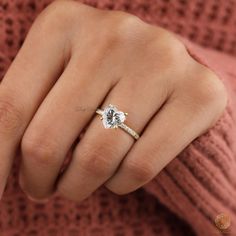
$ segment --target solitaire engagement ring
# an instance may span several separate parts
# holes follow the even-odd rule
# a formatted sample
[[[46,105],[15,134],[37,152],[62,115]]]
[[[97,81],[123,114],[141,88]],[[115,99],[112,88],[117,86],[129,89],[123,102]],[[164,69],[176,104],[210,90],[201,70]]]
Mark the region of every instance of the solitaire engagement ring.
[[[129,134],[135,139],[137,140],[139,138],[139,134],[125,124],[124,123],[125,120],[128,113],[125,113],[121,111],[118,111],[117,107],[116,107],[113,105],[109,104],[108,106],[103,109],[105,110],[99,109],[97,109],[96,112],[98,114],[102,117],[101,118],[103,124],[106,129],[119,128],[123,129],[123,130]]]

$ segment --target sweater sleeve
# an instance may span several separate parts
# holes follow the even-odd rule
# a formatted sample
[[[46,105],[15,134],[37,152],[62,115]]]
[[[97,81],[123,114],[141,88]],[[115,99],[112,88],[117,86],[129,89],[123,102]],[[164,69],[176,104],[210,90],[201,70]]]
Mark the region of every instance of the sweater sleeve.
[[[236,137],[236,121],[235,117],[236,113],[236,61],[233,57],[195,45],[187,40],[181,38],[188,50],[191,56],[214,71],[221,78],[227,89],[229,98],[227,107],[219,120],[208,132],[196,139],[150,182],[144,186],[144,189],[155,196],[158,200],[181,218],[188,222],[198,235],[218,235],[222,232],[215,225],[215,220],[218,215],[222,213],[230,217],[231,224],[227,230],[227,235],[236,235]]]

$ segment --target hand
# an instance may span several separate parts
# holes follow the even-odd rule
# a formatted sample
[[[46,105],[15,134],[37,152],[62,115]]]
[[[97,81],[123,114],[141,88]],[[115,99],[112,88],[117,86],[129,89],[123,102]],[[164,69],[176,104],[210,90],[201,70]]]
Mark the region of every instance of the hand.
[[[86,198],[99,187],[103,185],[116,194],[125,194],[135,190],[151,180],[179,153],[194,139],[211,127],[223,112],[227,102],[227,97],[224,87],[215,74],[192,58],[187,52],[183,44],[173,35],[164,29],[152,26],[129,14],[117,11],[100,10],[71,1],[56,1],[43,11],[35,21],[20,51],[5,76],[0,86],[0,133],[1,147],[0,175],[1,193],[4,188],[16,150],[20,145],[22,157],[20,172],[20,183],[24,191],[34,199],[43,200],[56,191],[68,198],[78,202]],[[142,135],[137,141],[121,129],[105,129],[95,112],[98,107],[103,108],[109,104],[114,104],[122,111],[128,112],[126,124]],[[61,169],[66,157],[72,159],[61,174]],[[78,137],[86,129],[85,133],[78,143]]]

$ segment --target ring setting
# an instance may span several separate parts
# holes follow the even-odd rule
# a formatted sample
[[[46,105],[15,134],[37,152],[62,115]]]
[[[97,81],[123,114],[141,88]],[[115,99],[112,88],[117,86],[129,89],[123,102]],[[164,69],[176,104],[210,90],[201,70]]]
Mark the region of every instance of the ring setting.
[[[134,130],[127,126],[124,122],[126,120],[127,115],[129,114],[118,110],[118,108],[110,103],[108,106],[103,109],[105,110],[99,109],[98,110],[97,108],[96,113],[100,115],[101,117],[102,122],[105,129],[109,129],[120,128],[127,132],[129,134],[134,138],[137,140],[139,137],[139,136]]]

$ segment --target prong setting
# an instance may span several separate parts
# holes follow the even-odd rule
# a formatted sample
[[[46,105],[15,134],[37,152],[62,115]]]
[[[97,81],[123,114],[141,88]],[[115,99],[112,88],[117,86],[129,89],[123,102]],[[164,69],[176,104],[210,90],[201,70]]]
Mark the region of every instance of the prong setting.
[[[102,120],[103,125],[105,129],[116,129],[116,131],[119,127],[129,134],[135,139],[137,140],[139,138],[139,134],[134,131],[134,130],[127,126],[124,122],[125,121],[128,114],[127,112],[123,112],[118,110],[117,107],[111,104],[108,105],[108,106],[103,109],[105,110],[99,109],[97,109],[96,112],[98,114],[102,117],[99,118]]]

